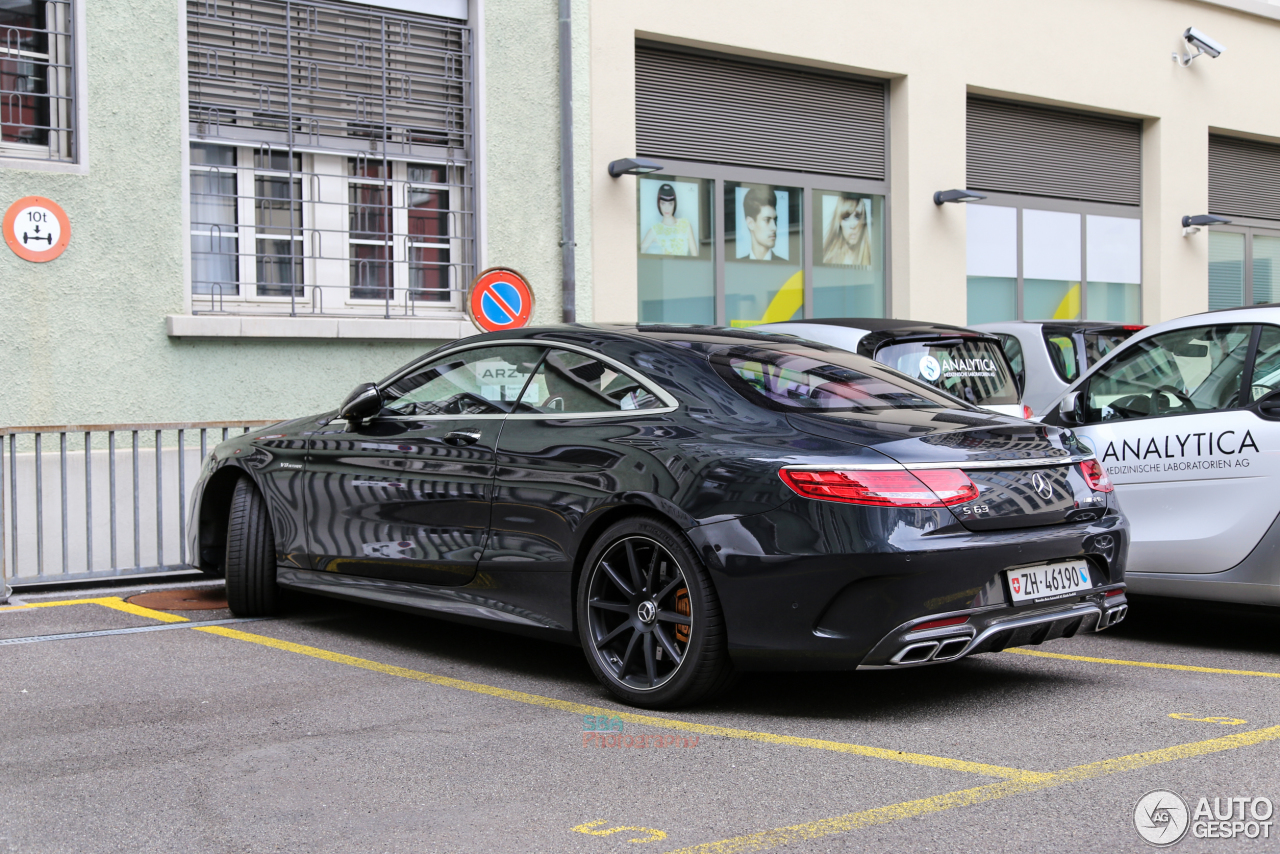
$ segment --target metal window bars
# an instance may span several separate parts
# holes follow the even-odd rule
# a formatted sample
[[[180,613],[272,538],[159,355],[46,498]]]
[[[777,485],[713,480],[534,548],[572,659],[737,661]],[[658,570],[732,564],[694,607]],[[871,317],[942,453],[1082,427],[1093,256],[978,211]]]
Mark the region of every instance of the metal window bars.
[[[76,160],[76,77],[73,65],[74,45],[72,0],[17,0],[0,5],[0,158],[70,162]]]
[[[0,578],[14,588],[48,583],[189,570],[186,538],[190,492],[202,462],[213,443],[274,421],[209,422],[22,427],[0,428]]]
[[[193,149],[234,152],[192,160],[192,309],[194,313],[413,316],[460,312],[460,293],[475,274],[475,199],[472,160],[472,31],[454,21],[323,0],[188,0],[189,77]]]

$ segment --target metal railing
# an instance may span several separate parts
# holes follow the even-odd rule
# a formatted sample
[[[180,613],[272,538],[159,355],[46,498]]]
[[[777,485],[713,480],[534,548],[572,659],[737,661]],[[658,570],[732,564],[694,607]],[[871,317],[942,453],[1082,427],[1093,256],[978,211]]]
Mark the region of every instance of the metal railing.
[[[16,589],[45,583],[189,570],[186,540],[187,512],[194,477],[210,447],[235,432],[245,432],[275,421],[229,421],[217,422],[18,427],[0,428],[0,599],[5,583]]]

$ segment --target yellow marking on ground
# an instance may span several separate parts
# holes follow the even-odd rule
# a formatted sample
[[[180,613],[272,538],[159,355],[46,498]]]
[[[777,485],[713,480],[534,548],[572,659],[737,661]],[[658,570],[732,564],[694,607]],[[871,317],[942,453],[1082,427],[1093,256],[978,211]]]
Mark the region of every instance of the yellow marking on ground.
[[[1049,776],[1043,773],[942,757],[824,740],[781,735],[703,724],[591,706],[482,684],[371,661],[296,643],[219,626],[200,627],[195,630],[386,674],[522,703],[584,715],[609,715],[633,724],[774,744],[832,751],[910,764],[1011,779],[1037,780]]]
[[[1195,718],[1189,713],[1170,713],[1168,717],[1176,719],[1197,722],[1203,722],[1220,724],[1225,725],[1240,725],[1248,723],[1248,720],[1224,716]]]
[[[1056,659],[1159,669],[1232,675],[1280,678],[1280,672],[1253,671],[1148,662],[1080,656],[1017,648],[1004,650],[1005,653]]]
[[[821,838],[909,818],[982,803],[1015,795],[1093,779],[1173,761],[1224,751],[1280,739],[1280,725],[1218,738],[1081,765],[1044,775],[1039,779],[1015,779],[797,825],[773,829],[681,849],[668,854],[734,854],[769,850],[797,842]]]
[[[22,610],[29,609],[34,606],[26,605],[10,605],[8,606],[0,606],[0,612]]]
[[[607,824],[607,820],[595,820],[571,828],[572,831],[579,832],[594,836],[605,836],[624,831],[638,831],[651,835],[647,838],[633,838],[626,841],[633,843],[646,843],[665,839],[667,835],[663,830],[634,826],[623,826],[598,830],[592,829],[600,825]]]
[[[139,616],[166,622],[188,622],[187,618],[176,615],[131,604],[118,597],[101,597],[97,598],[63,600],[47,602],[28,603],[32,607],[51,607],[84,604],[94,604]]]

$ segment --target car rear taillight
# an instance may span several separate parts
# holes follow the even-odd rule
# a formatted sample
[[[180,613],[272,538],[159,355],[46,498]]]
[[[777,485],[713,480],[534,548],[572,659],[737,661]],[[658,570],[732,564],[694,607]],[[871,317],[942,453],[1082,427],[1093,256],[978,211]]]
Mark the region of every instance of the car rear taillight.
[[[1122,328],[1127,331],[1139,331],[1147,327],[1144,325],[1123,325]]]
[[[1123,594],[1125,591],[1122,589],[1115,589],[1106,592],[1104,598],[1108,598],[1119,595]]]
[[[1086,481],[1092,490],[1098,492],[1113,492],[1113,486],[1105,470],[1096,459],[1089,459],[1080,463],[1080,469]]]
[[[968,621],[967,615],[958,617],[948,618],[924,622],[911,627],[910,631],[921,631],[929,629],[939,628],[963,624]]]
[[[1022,417],[1027,420],[1030,420],[1034,414],[1032,409],[1023,403],[1022,408]]]
[[[968,502],[978,497],[977,487],[963,471],[956,469],[869,471],[792,469],[783,468],[779,473],[784,482],[799,495],[814,499],[875,506],[910,507],[930,507],[949,506]]]

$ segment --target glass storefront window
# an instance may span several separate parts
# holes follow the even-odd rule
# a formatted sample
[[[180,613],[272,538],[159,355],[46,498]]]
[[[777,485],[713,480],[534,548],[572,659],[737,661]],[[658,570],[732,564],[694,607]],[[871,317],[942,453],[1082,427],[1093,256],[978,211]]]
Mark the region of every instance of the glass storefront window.
[[[1128,323],[1141,323],[1141,223],[1140,218],[1023,207],[1019,197],[1005,197],[1009,203],[967,205],[967,283],[968,323],[975,324],[1014,320],[1094,320]]]
[[[1134,324],[1141,323],[1140,300],[1141,266],[1141,225],[1138,219],[1093,215],[1086,217],[1087,291],[1087,304],[1086,319],[1112,321]]]
[[[811,230],[814,239],[813,252],[812,318],[859,317],[882,317],[885,309],[884,242],[884,205],[882,196],[817,190],[813,194],[812,219],[819,227]]]
[[[705,179],[664,176],[660,179],[642,178],[638,180],[638,283],[639,317],[641,322],[689,323],[711,324],[715,322],[714,220],[711,199],[712,181]]]
[[[1023,213],[1023,314],[1026,319],[1078,319],[1080,314],[1081,253],[1081,215],[1072,213],[1026,209]]]
[[[970,324],[997,322],[1017,319],[1017,209],[1012,206],[966,205],[967,243],[967,256],[966,261],[968,320]]]
[[[1215,231],[1209,232],[1209,266],[1208,285],[1210,310],[1242,306],[1244,302],[1245,280],[1244,270],[1245,248],[1245,233]]]
[[[887,308],[887,206],[882,183],[803,174],[779,173],[694,163],[667,164],[672,171],[637,177],[637,293],[639,322],[717,324],[744,328],[806,317],[883,317]]]
[[[1209,255],[1208,302],[1210,310],[1265,304],[1280,301],[1280,229],[1235,225],[1214,228],[1209,231]]]
[[[1270,236],[1255,234],[1252,239],[1252,305],[1274,303],[1280,295],[1280,236]]]
[[[725,222],[725,310],[729,326],[746,327],[764,323],[785,321],[802,316],[804,297],[802,243],[802,192],[800,188],[726,181],[724,200]]]

